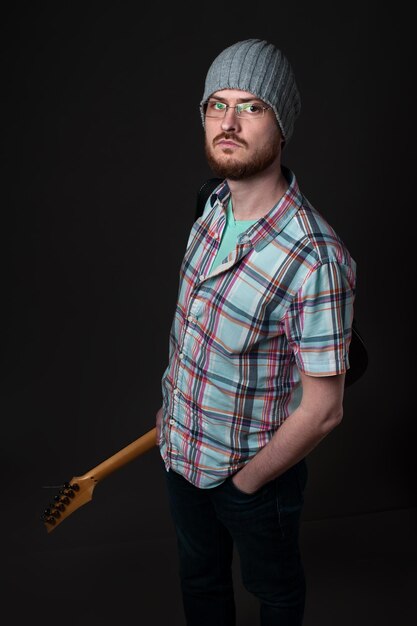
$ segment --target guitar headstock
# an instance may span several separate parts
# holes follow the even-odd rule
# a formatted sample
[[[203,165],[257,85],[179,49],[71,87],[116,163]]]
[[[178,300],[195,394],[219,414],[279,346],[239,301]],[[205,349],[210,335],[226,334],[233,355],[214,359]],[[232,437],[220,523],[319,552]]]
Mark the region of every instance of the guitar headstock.
[[[99,481],[145,452],[155,448],[157,444],[156,433],[156,426],[137,439],[120,450],[104,461],[81,476],[74,476],[71,481],[63,485],[58,494],[54,496],[54,500],[45,510],[41,519],[44,523],[48,532],[50,532],[77,509],[91,500],[94,488]]]
[[[58,494],[55,495],[53,500],[45,510],[41,518],[44,523],[48,533],[53,530],[72,513],[92,499],[92,494],[97,482],[94,476],[90,476],[73,477],[70,482],[64,483]]]

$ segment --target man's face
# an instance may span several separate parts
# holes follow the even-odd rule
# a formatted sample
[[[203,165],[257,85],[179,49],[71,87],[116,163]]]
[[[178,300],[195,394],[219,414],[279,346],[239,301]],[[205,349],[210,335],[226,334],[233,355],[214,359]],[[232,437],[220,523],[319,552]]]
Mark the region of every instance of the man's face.
[[[251,93],[239,90],[225,89],[214,93],[210,98],[210,108],[224,108],[224,104],[230,107],[219,117],[213,117],[205,116],[205,151],[209,166],[217,176],[234,180],[244,179],[270,168],[277,168],[280,162],[282,137],[273,109],[267,109],[261,117],[253,118],[237,116],[234,106],[241,103],[251,102],[264,107],[268,106]]]

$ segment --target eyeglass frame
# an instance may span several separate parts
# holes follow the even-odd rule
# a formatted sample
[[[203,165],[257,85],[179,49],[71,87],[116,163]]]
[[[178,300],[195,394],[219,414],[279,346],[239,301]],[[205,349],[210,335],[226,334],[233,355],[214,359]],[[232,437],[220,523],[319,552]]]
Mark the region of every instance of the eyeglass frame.
[[[238,111],[238,107],[243,107],[241,106],[255,104],[259,105],[262,110],[262,115],[258,119],[265,117],[265,111],[272,109],[272,106],[264,106],[255,100],[251,100],[244,102],[239,103],[233,106],[219,100],[209,98],[209,99],[202,103],[200,107],[201,111],[203,112],[204,116],[213,119],[224,119],[229,109],[235,109],[236,115],[239,119],[251,119],[249,118],[241,117],[241,115]],[[207,115],[206,111],[208,105],[210,101],[219,103],[225,106],[223,118],[222,116],[215,116]],[[253,119],[257,119],[254,117]]]

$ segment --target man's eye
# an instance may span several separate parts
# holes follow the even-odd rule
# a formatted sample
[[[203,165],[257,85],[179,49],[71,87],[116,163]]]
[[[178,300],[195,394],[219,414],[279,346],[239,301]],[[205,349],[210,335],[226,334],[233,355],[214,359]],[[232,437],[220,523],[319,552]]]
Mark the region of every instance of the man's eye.
[[[262,113],[262,106],[256,103],[246,103],[242,105],[241,110],[243,112],[246,114],[252,115],[256,116]]]
[[[224,111],[224,110],[226,107],[227,106],[223,103],[219,102],[218,102],[211,103],[211,105],[214,110],[220,111]]]

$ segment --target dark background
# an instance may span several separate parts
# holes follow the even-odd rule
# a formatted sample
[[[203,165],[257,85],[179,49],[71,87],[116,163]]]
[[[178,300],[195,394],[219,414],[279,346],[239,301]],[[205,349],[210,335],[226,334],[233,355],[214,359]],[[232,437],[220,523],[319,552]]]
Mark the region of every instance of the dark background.
[[[412,624],[417,614],[413,592],[416,580],[416,477],[414,385],[414,256],[415,104],[413,98],[415,51],[411,17],[398,2],[383,9],[378,2],[304,2],[194,4],[192,8],[163,4],[107,3],[18,5],[3,12],[1,42],[3,107],[2,124],[2,202],[3,246],[1,421],[3,608],[9,604],[18,625],[44,618],[64,624],[184,624],[178,585],[175,539],[168,512],[159,457],[156,449],[128,464],[97,486],[92,500],[48,534],[39,518],[56,490],[47,488],[84,473],[152,428],[161,401],[160,380],[167,362],[169,330],[177,292],[179,267],[193,217],[197,188],[210,175],[203,152],[203,131],[198,109],[209,64],[222,49],[240,39],[259,37],[273,42],[285,52],[293,65],[302,99],[302,111],[282,161],[293,170],[304,193],[342,235],[359,267],[355,315],[370,355],[366,376],[346,391],[344,420],[309,457],[310,480],[306,497],[302,537],[309,588],[305,626]],[[236,562],[236,581],[240,626],[256,625],[256,607],[240,584]]]

